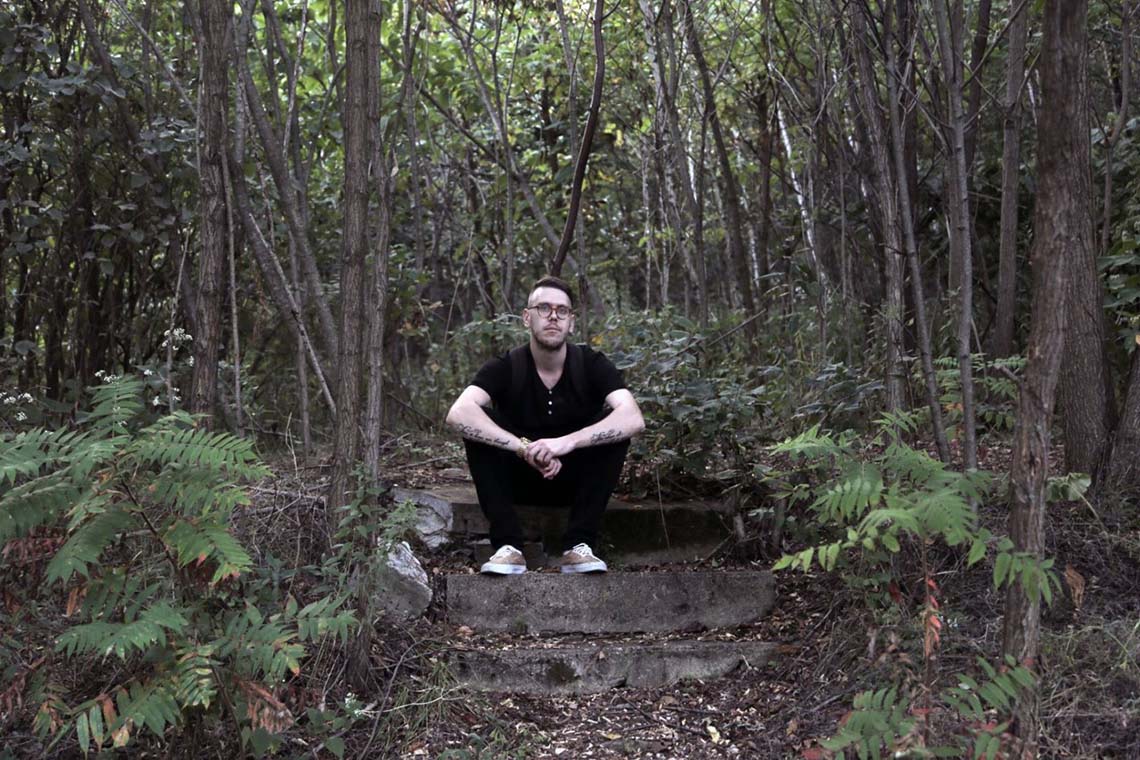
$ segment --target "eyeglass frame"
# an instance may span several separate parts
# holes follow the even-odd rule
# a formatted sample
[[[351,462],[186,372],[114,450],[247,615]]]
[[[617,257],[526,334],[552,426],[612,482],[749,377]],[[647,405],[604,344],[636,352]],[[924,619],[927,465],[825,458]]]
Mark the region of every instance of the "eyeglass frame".
[[[552,315],[556,315],[559,320],[567,320],[575,314],[572,308],[564,304],[553,304],[546,302],[525,306],[524,310],[534,310],[544,319],[550,319]],[[546,313],[542,313],[545,307]]]

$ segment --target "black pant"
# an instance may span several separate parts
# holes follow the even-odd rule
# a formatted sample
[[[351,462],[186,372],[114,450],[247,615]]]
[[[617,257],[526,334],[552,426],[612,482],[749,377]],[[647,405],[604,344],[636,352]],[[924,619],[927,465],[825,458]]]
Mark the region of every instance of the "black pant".
[[[570,506],[570,513],[567,528],[563,536],[562,549],[567,550],[581,542],[596,547],[603,515],[610,496],[617,484],[629,446],[629,441],[578,449],[562,457],[562,470],[549,481],[513,452],[465,439],[466,454],[481,508],[490,524],[490,539],[494,550],[507,543],[522,550],[523,534],[515,508],[516,503],[538,506]]]

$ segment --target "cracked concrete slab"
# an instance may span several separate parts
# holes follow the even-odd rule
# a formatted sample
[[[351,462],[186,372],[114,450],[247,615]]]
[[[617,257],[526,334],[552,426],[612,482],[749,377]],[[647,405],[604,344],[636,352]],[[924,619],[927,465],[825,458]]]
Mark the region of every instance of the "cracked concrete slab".
[[[536,695],[557,695],[595,693],[622,686],[633,688],[652,688],[669,686],[685,679],[708,680],[725,677],[741,666],[758,667],[767,661],[775,647],[771,643],[755,641],[668,641],[643,644],[584,643],[543,647],[532,647],[496,650],[456,650],[451,655],[452,668],[460,682],[469,688],[482,691],[518,693]]]
[[[774,579],[768,571],[659,571],[572,575],[533,573],[511,576],[495,576],[451,574],[447,579],[447,617],[454,625],[465,625],[477,631],[523,633],[611,633],[689,631],[746,625],[762,618],[771,608],[774,597]]]

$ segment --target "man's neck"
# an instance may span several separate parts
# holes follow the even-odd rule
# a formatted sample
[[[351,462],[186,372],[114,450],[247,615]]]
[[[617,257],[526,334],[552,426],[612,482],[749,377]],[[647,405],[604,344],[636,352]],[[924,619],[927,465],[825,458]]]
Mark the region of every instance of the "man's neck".
[[[565,342],[557,349],[550,349],[538,343],[532,335],[530,342],[530,348],[537,370],[550,373],[561,371],[564,365],[567,351]]]

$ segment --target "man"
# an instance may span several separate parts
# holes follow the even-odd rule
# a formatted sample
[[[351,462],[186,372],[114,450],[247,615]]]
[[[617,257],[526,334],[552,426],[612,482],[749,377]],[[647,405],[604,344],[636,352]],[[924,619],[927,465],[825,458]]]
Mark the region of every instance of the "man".
[[[573,295],[568,283],[549,275],[535,283],[521,318],[530,333],[529,344],[486,362],[449,410],[446,422],[464,437],[467,457],[481,507],[490,524],[490,537],[495,552],[480,572],[492,574],[514,574],[526,572],[521,529],[514,504],[570,505],[569,521],[563,539],[561,568],[563,573],[606,572],[607,564],[594,554],[604,510],[621,473],[630,438],[645,428],[642,413],[615,366],[601,353],[567,342],[574,329]]]

